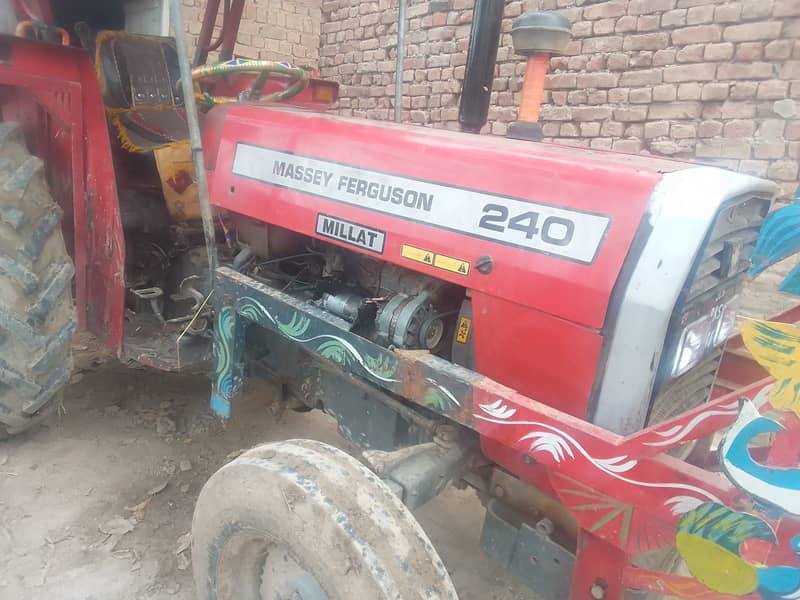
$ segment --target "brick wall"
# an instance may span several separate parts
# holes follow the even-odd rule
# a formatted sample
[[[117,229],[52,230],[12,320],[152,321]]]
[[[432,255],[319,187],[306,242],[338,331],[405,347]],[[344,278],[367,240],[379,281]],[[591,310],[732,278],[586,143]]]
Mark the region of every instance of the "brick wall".
[[[316,66],[319,55],[320,25],[320,0],[247,0],[237,40],[236,55],[244,58],[287,61],[302,65]],[[201,27],[206,0],[183,0],[184,8],[184,24],[192,53]],[[214,39],[219,33],[219,28],[222,24],[222,8],[220,8]]]
[[[510,21],[524,11],[557,9],[571,20],[573,39],[565,56],[552,59],[542,118],[545,136],[558,142],[634,153],[645,152],[718,165],[769,178],[780,184],[785,197],[797,188],[800,153],[800,0],[527,0],[507,2],[487,132],[502,135],[516,115],[523,70],[522,59],[513,54],[510,36]],[[322,0],[321,75],[341,82],[340,113],[385,120],[393,116],[394,72],[398,0]],[[403,121],[457,129],[458,97],[463,76],[471,18],[472,0],[410,1],[404,79]]]

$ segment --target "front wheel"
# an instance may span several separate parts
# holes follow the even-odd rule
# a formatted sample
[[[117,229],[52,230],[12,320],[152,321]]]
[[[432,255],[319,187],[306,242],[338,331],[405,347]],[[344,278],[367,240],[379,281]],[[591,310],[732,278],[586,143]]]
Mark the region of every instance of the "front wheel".
[[[350,600],[354,599],[387,600],[457,600],[457,594],[440,558],[415,518],[383,482],[351,456],[326,444],[309,440],[293,440],[257,446],[217,471],[203,487],[195,508],[192,530],[192,553],[196,588],[199,600]]]

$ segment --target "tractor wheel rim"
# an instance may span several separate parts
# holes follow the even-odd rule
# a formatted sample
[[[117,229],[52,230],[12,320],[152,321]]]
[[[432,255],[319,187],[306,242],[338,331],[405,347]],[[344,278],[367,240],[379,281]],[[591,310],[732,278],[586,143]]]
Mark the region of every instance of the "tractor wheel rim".
[[[243,529],[230,537],[221,549],[217,572],[217,600],[331,600],[317,579],[287,547],[279,541],[266,538],[263,532],[247,529]]]

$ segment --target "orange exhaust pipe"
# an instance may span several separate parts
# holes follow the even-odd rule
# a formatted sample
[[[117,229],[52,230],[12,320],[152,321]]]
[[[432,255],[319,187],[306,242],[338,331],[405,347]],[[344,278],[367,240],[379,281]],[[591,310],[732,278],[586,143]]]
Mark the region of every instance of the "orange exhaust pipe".
[[[541,142],[542,132],[538,123],[549,60],[552,55],[562,54],[571,38],[569,21],[560,14],[548,12],[527,13],[514,20],[511,31],[515,52],[528,58],[517,120],[509,126],[507,137]]]
[[[537,122],[539,118],[541,107],[545,83],[545,79],[548,69],[550,56],[546,54],[536,54],[528,57],[521,95],[521,101],[518,116],[518,120],[522,121]]]

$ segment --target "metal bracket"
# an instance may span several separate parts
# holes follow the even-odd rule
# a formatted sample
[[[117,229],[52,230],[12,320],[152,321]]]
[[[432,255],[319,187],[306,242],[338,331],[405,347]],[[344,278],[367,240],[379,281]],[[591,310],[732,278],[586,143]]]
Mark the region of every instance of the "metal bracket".
[[[411,511],[416,510],[440,493],[454,479],[462,474],[470,455],[468,448],[460,445],[445,448],[436,443],[426,443],[390,452],[373,450],[364,452],[363,457],[373,471],[378,474]]]
[[[149,301],[154,314],[162,324],[166,323],[163,313],[163,301],[164,291],[159,287],[149,287],[151,288],[133,289],[131,290],[135,296],[141,299]]]
[[[523,580],[543,600],[562,600],[570,596],[570,584],[575,561],[574,554],[550,538],[555,528],[550,519],[542,519],[533,527],[520,520],[521,515],[506,505],[493,499],[488,502],[486,515],[481,536],[481,549],[486,555],[507,567],[511,573]]]

